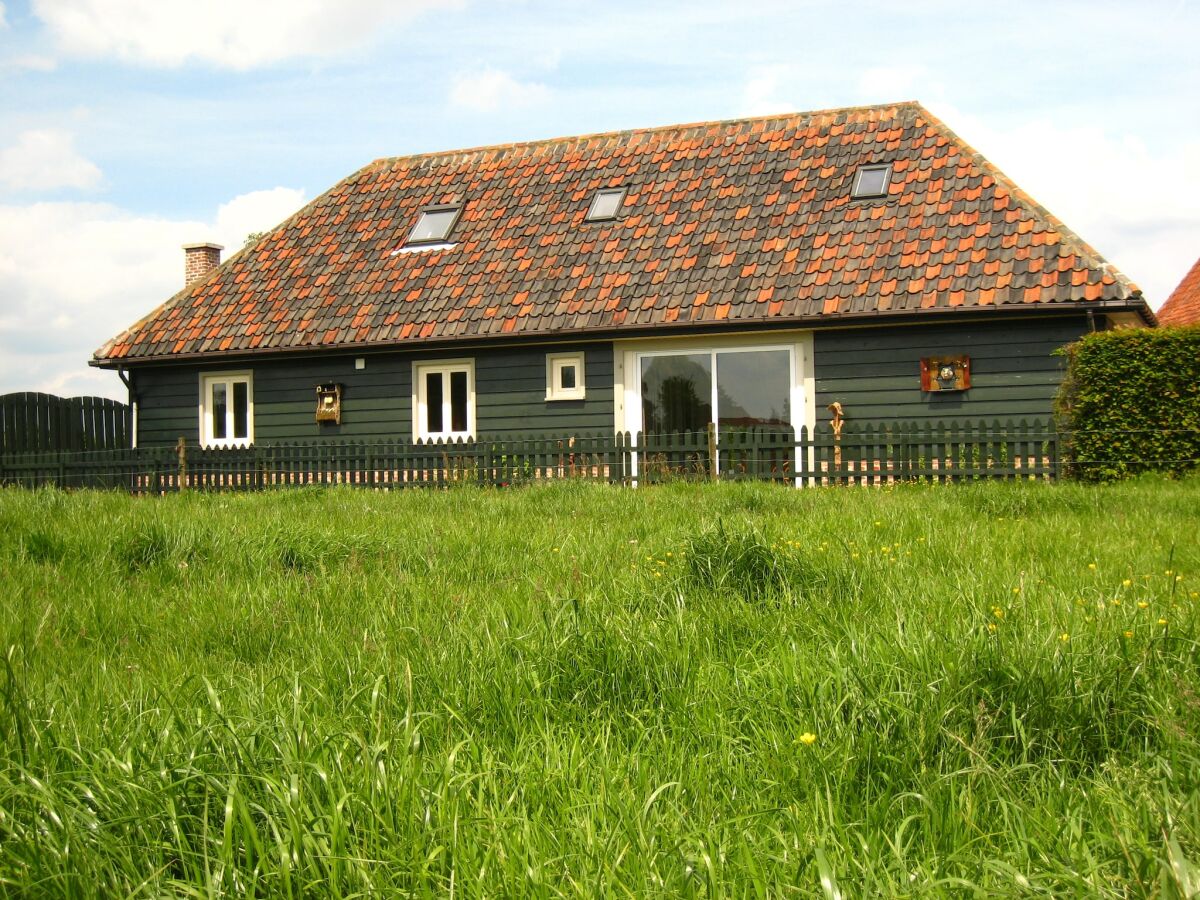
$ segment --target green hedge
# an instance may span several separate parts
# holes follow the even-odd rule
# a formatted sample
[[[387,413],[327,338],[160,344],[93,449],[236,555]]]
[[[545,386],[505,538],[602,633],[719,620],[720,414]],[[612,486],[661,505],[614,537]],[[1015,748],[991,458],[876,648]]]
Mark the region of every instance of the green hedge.
[[[1123,329],[1089,334],[1060,351],[1068,358],[1068,370],[1056,400],[1056,414],[1067,441],[1073,475],[1090,480],[1108,480],[1152,470],[1178,474],[1196,467],[1200,458],[1200,325],[1174,328]]]

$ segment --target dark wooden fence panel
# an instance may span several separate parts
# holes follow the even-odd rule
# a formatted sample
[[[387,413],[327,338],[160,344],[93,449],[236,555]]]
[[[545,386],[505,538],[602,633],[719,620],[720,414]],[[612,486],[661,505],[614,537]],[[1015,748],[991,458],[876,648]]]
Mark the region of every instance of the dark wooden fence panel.
[[[131,441],[131,416],[129,407],[117,401],[100,397],[83,397],[63,398],[43,393],[25,392],[0,395],[0,454],[48,451],[90,451],[129,448]]]
[[[823,422],[812,429],[720,428],[676,434],[597,433],[558,437],[510,435],[479,441],[350,441],[264,444],[245,448],[206,449],[181,443],[175,448],[73,450],[39,449],[0,453],[0,485],[117,488],[152,494],[178,490],[254,490],[301,485],[351,485],[385,490],[470,484],[500,486],[578,478],[618,484],[652,484],[672,480],[765,480],[798,485],[883,485],[909,481],[954,482],[988,479],[1050,479],[1059,476],[1058,436],[1050,423],[1021,421],[946,425],[939,423],[846,423],[839,435]]]

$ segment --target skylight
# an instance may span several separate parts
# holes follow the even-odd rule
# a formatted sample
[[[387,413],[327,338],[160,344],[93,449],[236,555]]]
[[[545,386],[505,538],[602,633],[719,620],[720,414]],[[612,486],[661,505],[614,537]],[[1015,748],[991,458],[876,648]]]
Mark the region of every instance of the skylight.
[[[447,242],[461,211],[461,206],[439,206],[427,208],[421,211],[415,225],[406,242],[406,246]]]
[[[862,166],[857,170],[851,193],[852,198],[858,199],[862,198],[881,197],[887,195],[892,166],[888,164]]]
[[[625,196],[625,188],[619,187],[608,189],[600,189],[594,196],[586,216],[586,221],[593,221],[615,219]]]

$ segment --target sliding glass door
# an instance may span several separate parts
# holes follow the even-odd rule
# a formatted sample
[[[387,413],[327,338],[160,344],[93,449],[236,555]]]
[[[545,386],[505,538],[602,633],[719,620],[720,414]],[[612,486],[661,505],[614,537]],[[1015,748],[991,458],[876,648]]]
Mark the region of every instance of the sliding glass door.
[[[640,380],[640,421],[637,428],[648,434],[666,434],[705,430],[711,422],[723,428],[786,427],[792,426],[793,353],[788,347],[676,352],[672,351],[640,353],[637,357]]]

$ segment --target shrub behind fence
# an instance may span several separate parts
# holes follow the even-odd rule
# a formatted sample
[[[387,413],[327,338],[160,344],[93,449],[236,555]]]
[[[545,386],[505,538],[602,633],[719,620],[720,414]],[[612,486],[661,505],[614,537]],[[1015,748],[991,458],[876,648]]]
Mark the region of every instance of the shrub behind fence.
[[[1177,475],[1200,466],[1200,325],[1179,328],[1125,329],[1089,334],[1063,349],[1069,365],[1056,402],[1061,428],[1070,435],[1069,447],[1073,475],[1090,480],[1118,478],[1147,471],[1162,471]]]

